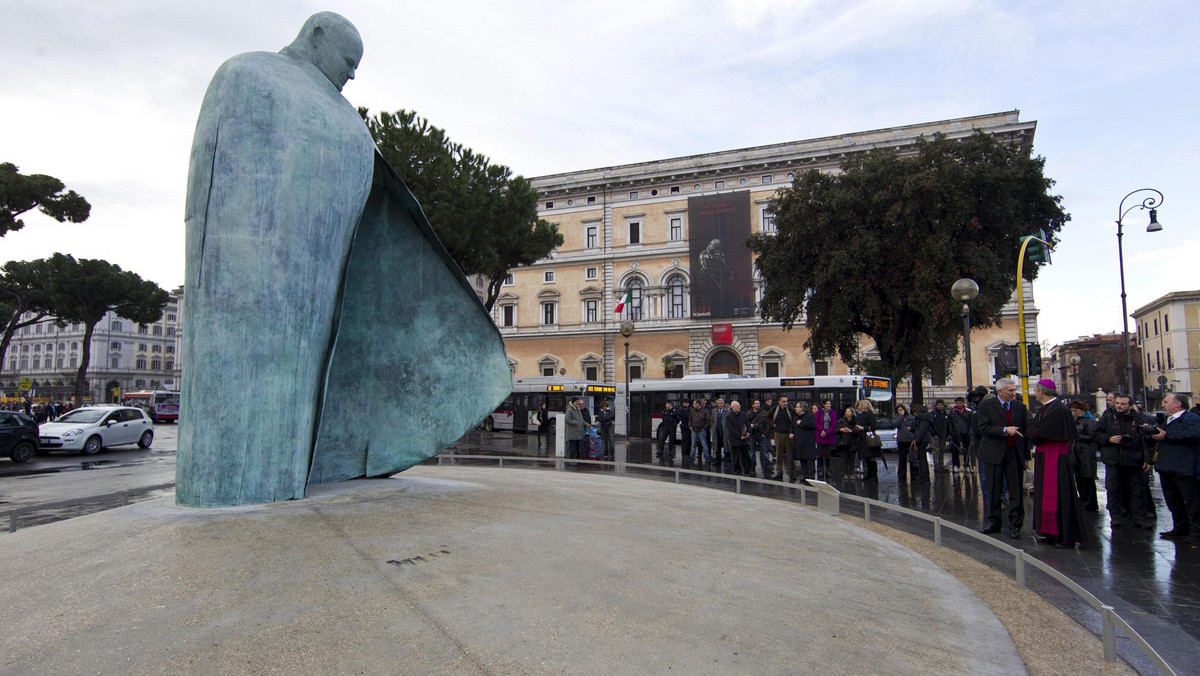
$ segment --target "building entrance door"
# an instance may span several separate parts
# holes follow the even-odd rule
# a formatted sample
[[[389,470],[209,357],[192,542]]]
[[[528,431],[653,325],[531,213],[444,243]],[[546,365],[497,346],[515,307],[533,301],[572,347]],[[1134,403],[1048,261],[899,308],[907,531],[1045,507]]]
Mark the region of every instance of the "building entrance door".
[[[733,374],[740,375],[742,371],[740,358],[733,352],[726,350],[720,350],[710,355],[708,363],[706,373],[713,374]]]

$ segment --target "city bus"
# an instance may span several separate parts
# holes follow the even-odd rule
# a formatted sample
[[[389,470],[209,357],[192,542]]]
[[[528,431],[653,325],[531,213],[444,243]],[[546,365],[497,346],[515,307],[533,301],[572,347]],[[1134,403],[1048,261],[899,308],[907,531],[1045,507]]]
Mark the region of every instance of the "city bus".
[[[137,391],[127,393],[122,396],[122,404],[138,407],[146,411],[155,423],[165,422],[173,423],[178,421],[180,406],[180,393],[168,391]]]
[[[513,379],[513,392],[481,423],[486,430],[509,430],[521,432],[536,432],[538,427],[536,416],[541,403],[547,403],[548,413],[564,413],[569,400],[575,397],[584,398],[586,409],[592,412],[593,420],[603,400],[612,401],[616,395],[616,387],[599,382],[583,380],[567,377],[552,376]]]
[[[728,403],[734,400],[741,402],[744,411],[748,412],[753,401],[787,395],[790,405],[800,400],[811,403],[831,400],[838,414],[861,399],[871,400],[880,420],[889,420],[893,415],[891,380],[887,378],[865,375],[782,377],[753,377],[730,374],[696,374],[677,379],[635,379],[628,385],[629,397],[628,434],[632,437],[656,438],[665,403],[669,401],[677,408],[697,398],[706,397],[712,402],[719,397]],[[626,430],[623,399],[625,388],[623,384],[618,387],[617,408],[617,433]]]

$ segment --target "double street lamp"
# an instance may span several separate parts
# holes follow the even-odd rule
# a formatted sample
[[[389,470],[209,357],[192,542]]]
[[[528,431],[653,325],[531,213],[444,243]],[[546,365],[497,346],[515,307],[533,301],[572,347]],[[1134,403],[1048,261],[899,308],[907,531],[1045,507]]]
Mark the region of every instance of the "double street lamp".
[[[1157,210],[1161,205],[1164,197],[1160,191],[1150,188],[1142,188],[1131,192],[1124,197],[1119,206],[1119,215],[1117,221],[1117,234],[1121,292],[1123,335],[1126,358],[1126,394],[1134,397],[1133,382],[1133,370],[1128,327],[1128,315],[1124,274],[1122,241],[1123,235],[1123,217],[1135,208],[1150,211],[1150,221],[1147,227],[1146,232],[1157,232],[1162,230],[1162,226],[1157,220]],[[1140,193],[1154,193],[1147,196],[1140,202],[1136,202],[1126,209],[1123,204],[1130,197]]]

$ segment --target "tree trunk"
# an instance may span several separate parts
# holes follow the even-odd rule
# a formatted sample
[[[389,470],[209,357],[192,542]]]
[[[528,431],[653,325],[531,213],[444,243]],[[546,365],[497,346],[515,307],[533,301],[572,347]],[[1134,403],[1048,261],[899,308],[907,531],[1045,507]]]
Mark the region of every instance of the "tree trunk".
[[[83,404],[83,399],[86,389],[86,374],[90,361],[91,340],[94,332],[94,329],[99,320],[87,323],[83,340],[81,356],[81,362],[77,372],[74,387],[74,393],[73,397],[75,406],[79,406]]]
[[[921,364],[915,362],[911,364],[911,375],[910,373],[912,394],[911,397],[911,402],[921,404],[924,408],[923,395],[923,368]]]
[[[503,283],[507,276],[507,271],[500,276],[489,280],[487,299],[484,304],[485,309],[490,313],[502,289]]]

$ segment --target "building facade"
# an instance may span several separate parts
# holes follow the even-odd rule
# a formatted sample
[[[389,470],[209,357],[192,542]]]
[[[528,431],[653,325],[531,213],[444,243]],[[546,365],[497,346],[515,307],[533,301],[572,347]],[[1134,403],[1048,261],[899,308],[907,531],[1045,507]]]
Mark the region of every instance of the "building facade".
[[[624,381],[625,340],[619,333],[620,322],[632,322],[636,331],[628,340],[630,378],[660,378],[702,373],[734,373],[772,377],[849,373],[838,359],[818,359],[802,347],[809,334],[800,322],[790,332],[757,316],[761,288],[749,251],[743,244],[746,235],[775,229],[767,204],[802,171],[838,172],[848,157],[877,148],[911,149],[919,137],[941,133],[951,138],[967,136],[979,129],[1030,149],[1037,123],[1019,121],[1019,111],[1001,113],[743,149],[532,178],[541,196],[540,217],[556,225],[565,242],[545,260],[513,270],[492,312],[505,340],[512,371],[518,377],[560,374],[611,383]],[[1016,302],[1007,304],[1000,326],[972,332],[972,374],[977,383],[991,382],[995,353],[1018,340]],[[938,373],[925,384],[927,398],[963,394],[966,368],[960,359],[949,373]],[[1036,310],[1028,283],[1025,290],[1028,341],[1037,341]],[[874,346],[865,340],[861,351],[869,358]],[[627,302],[619,314],[613,311],[623,299]],[[908,385],[900,385],[898,395],[903,399]]]
[[[1194,394],[1196,384],[1200,384],[1200,290],[1171,292],[1134,311],[1132,315],[1136,324],[1141,346],[1139,364],[1135,364],[1135,370],[1142,370],[1146,389],[1145,395],[1150,406],[1157,407],[1166,393],[1175,392]]]
[[[172,293],[159,321],[148,325],[140,325],[109,312],[96,326],[92,335],[88,373],[88,394],[93,402],[115,402],[122,393],[144,389],[179,390],[181,373],[181,307],[183,290],[181,286]],[[19,381],[28,377],[32,382],[31,396],[36,400],[67,401],[72,395],[77,370],[81,361],[85,327],[78,323],[59,326],[53,317],[18,330],[3,357],[3,371],[0,375],[0,388],[6,398],[18,397]]]

